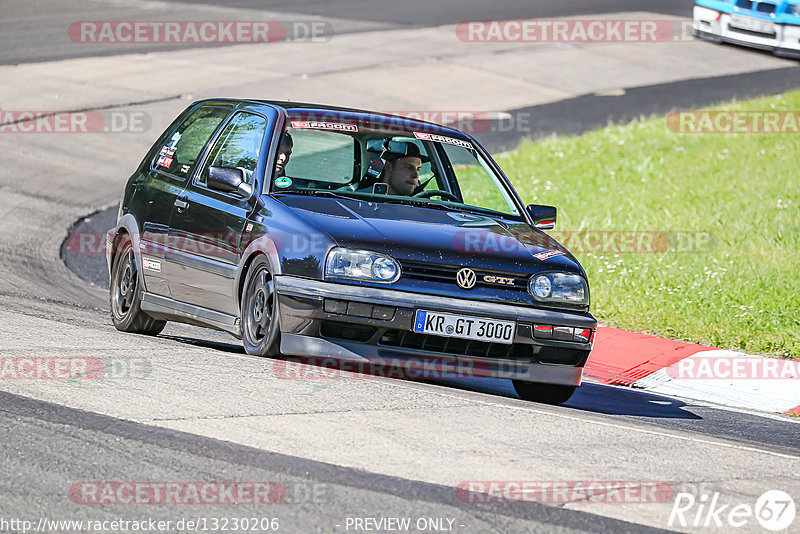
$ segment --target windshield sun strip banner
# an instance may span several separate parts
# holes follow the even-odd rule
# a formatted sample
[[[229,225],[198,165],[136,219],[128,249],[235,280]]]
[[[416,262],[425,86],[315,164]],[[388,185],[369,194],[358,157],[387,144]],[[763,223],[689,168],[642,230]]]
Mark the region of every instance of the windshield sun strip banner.
[[[472,143],[466,141],[448,137],[439,135],[420,132],[414,132],[415,137],[421,140],[437,142],[450,144],[461,147],[469,149],[474,149]]]
[[[292,121],[291,124],[292,128],[309,129],[317,129],[338,131],[351,132],[358,132],[358,126],[353,124],[327,122],[305,121]]]

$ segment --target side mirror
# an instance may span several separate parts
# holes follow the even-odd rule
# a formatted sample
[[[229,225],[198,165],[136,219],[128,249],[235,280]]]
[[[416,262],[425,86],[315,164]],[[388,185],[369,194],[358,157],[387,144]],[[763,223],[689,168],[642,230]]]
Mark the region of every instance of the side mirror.
[[[210,166],[208,170],[207,185],[210,189],[223,192],[231,193],[235,193],[245,198],[249,198],[253,193],[253,187],[244,181],[244,172],[239,168],[228,167]]]
[[[546,230],[554,229],[556,224],[557,216],[557,208],[552,206],[540,205],[531,204],[525,208],[533,221],[534,225],[537,229]]]

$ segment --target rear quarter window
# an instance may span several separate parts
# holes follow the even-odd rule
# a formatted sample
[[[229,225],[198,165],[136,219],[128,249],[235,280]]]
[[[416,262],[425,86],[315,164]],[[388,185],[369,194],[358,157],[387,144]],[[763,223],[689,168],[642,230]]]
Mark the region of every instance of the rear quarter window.
[[[174,132],[159,149],[152,166],[157,170],[168,173],[182,179],[190,175],[203,149],[220,124],[230,113],[230,108],[222,107],[201,107],[187,118]]]

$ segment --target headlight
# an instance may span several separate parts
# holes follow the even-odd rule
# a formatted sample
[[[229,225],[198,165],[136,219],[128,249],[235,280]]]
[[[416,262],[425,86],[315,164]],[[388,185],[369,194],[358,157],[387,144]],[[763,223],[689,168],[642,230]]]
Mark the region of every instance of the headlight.
[[[373,252],[341,248],[334,248],[327,255],[325,273],[327,277],[335,277],[386,283],[391,283],[399,279],[401,273],[399,264],[389,256]]]
[[[589,302],[589,297],[588,286],[585,279],[579,275],[573,274],[553,272],[540,274],[533,276],[529,282],[529,292],[535,299],[545,303],[557,303],[587,306]]]

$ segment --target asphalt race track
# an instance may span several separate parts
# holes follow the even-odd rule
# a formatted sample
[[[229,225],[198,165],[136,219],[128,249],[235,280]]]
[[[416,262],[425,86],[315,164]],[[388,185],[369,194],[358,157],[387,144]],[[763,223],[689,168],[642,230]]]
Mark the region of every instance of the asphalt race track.
[[[449,0],[434,2],[423,0],[377,3],[370,0],[301,1],[209,0],[186,2],[171,0],[161,3],[167,6],[166,10],[154,10],[155,2],[137,0],[91,1],[91,17],[79,16],[87,10],[85,0],[37,0],[28,2],[4,2],[0,31],[4,36],[4,45],[0,53],[0,64],[16,63],[115,53],[137,49],[136,45],[105,45],[89,50],[63,44],[63,25],[66,20],[154,20],[154,11],[164,20],[200,20],[212,13],[229,15],[231,20],[247,20],[245,15],[269,13],[277,20],[299,20],[314,17],[338,21],[335,33],[340,34],[396,27],[430,27],[456,23],[466,20],[494,20],[524,18],[546,18],[632,11],[644,11],[679,16],[686,15],[686,2],[679,0],[541,0],[534,2],[526,0],[500,0],[489,6],[479,0]]]
[[[278,519],[278,526],[255,532],[399,532],[378,519],[410,518],[410,532],[765,532],[754,517],[742,528],[690,525],[699,507],[686,514],[689,524],[669,523],[676,495],[691,494],[703,502],[753,506],[768,489],[800,497],[800,419],[738,410],[586,382],[566,405],[553,407],[520,401],[508,381],[471,378],[415,381],[353,375],[337,380],[293,379],[279,373],[280,361],[247,356],[235,338],[213,331],[172,323],[156,338],[118,333],[108,317],[104,256],[94,244],[78,251],[66,245],[68,236],[98,236],[113,224],[123,183],[155,138],[190,101],[211,96],[290,97],[377,109],[483,110],[533,118],[530,127],[476,134],[493,152],[512,148],[524,137],[581,132],[613,121],[800,88],[798,64],[745,49],[694,42],[588,45],[463,44],[452,39],[454,25],[463,20],[577,16],[686,19],[692,6],[686,1],[569,1],[313,2],[89,0],[44,0],[0,3],[0,110],[87,110],[147,118],[145,127],[89,134],[0,134],[4,163],[0,172],[0,357],[94,357],[114,372],[99,380],[0,380],[0,439],[5,452],[0,467],[0,532],[23,532],[22,520],[45,532],[79,532],[78,526],[54,525],[48,521],[160,520],[174,523],[151,532],[204,531],[175,525],[180,520]],[[286,21],[309,17],[331,23],[337,36],[329,42],[231,46],[83,44],[68,40],[66,27],[78,20],[251,20],[257,17]],[[272,483],[286,492],[277,504],[85,504],[82,491],[101,483]],[[577,498],[535,502],[475,502],[457,490],[460,484],[492,481],[611,482],[669,487],[668,496],[603,503]],[[787,531],[800,532],[799,519]]]

